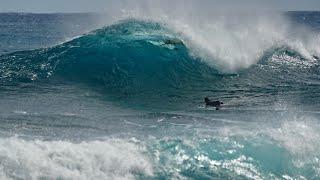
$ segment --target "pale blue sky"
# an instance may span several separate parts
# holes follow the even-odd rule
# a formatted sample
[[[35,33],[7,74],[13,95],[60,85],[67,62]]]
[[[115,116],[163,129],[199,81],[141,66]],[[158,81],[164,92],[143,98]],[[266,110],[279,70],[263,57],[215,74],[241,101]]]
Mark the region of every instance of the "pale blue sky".
[[[145,0],[78,0],[0,0],[0,12],[102,12],[119,7],[114,4],[118,4],[124,1],[130,2],[130,4],[134,4],[131,2],[141,2]],[[210,7],[222,9],[233,8],[247,8],[251,10],[253,8],[259,8],[277,10],[320,10],[320,0],[193,0],[194,3],[205,4]],[[183,0],[172,0],[171,2],[175,1],[179,1],[183,2]],[[171,3],[168,0],[167,3]],[[166,0],[161,2],[166,2]]]

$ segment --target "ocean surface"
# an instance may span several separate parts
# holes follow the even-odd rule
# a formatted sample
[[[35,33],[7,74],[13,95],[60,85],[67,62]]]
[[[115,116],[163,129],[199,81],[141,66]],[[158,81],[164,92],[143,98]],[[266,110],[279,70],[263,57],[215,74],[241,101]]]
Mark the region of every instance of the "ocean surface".
[[[207,19],[180,18],[175,19],[134,16],[125,16],[111,20],[101,14],[48,14],[0,13],[0,179],[188,179],[320,179],[320,12],[287,12],[275,17],[267,15],[220,15]],[[204,97],[223,101],[224,105],[219,111],[204,106]]]

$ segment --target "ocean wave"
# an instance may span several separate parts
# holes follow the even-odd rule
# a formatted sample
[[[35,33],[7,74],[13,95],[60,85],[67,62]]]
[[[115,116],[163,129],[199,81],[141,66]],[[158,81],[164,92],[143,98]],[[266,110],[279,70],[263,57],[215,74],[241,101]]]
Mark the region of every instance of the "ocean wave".
[[[250,84],[256,84],[254,74],[269,74],[265,81],[278,81],[277,77],[285,75],[278,72],[295,66],[296,70],[292,73],[307,69],[296,76],[302,76],[306,73],[314,75],[320,59],[316,56],[308,57],[288,45],[272,46],[266,49],[262,48],[258,50],[264,53],[260,56],[254,56],[256,64],[250,63],[250,67],[234,73],[226,73],[225,68],[220,66],[223,61],[227,65],[229,61],[219,56],[211,56],[210,61],[202,56],[194,56],[194,43],[190,43],[190,38],[185,38],[175,30],[170,29],[170,25],[148,21],[144,21],[129,19],[95,31],[54,47],[29,51],[23,51],[1,56],[0,80],[4,83],[17,82],[48,81],[54,79],[86,83],[103,87],[108,90],[129,94],[152,92],[160,93],[178,90],[209,89],[219,89],[227,84],[236,83],[232,76],[240,73],[242,80],[246,77],[252,77]],[[229,49],[228,54],[236,54],[240,53]],[[205,46],[211,49],[218,49],[215,47]],[[245,62],[236,62],[242,66]]]

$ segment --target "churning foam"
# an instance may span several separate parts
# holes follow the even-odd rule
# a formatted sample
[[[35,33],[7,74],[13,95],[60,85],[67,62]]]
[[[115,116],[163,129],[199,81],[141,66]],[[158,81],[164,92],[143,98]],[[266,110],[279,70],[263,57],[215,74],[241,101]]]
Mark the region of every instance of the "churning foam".
[[[271,137],[279,142],[288,150],[293,154],[297,155],[301,157],[305,156],[314,155],[314,154],[319,155],[320,139],[320,134],[318,130],[319,128],[319,123],[316,121],[306,121],[302,118],[297,120],[298,119],[288,121],[284,121],[281,125],[281,127],[273,129],[269,129],[266,133]]]
[[[152,175],[152,165],[144,154],[144,148],[136,144],[123,140],[115,140],[95,141],[75,143],[64,141],[48,141],[34,140],[30,141],[17,138],[0,138],[0,179],[86,179],[133,179],[136,174]]]
[[[320,54],[320,48],[318,45],[320,41],[319,35],[313,33],[305,28],[297,27],[299,25],[292,25],[288,19],[282,14],[274,12],[264,12],[244,13],[243,11],[235,12],[236,10],[225,12],[220,11],[216,8],[214,3],[209,3],[209,1],[194,1],[190,0],[170,2],[171,1],[150,1],[146,0],[138,1],[121,1],[124,2],[116,7],[121,9],[121,13],[112,11],[108,12],[116,20],[128,18],[148,19],[166,24],[178,34],[192,51],[193,55],[199,56],[206,62],[211,65],[219,67],[225,71],[236,71],[243,68],[246,68],[260,60],[260,59],[266,51],[273,47],[286,46],[295,50],[307,58]]]

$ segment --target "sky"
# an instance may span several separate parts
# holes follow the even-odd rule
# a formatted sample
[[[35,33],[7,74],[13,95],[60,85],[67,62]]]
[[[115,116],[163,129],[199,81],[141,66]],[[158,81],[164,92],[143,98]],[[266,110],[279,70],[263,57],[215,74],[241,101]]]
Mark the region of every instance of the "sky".
[[[105,12],[111,9],[115,10],[120,2],[124,4],[129,3],[130,5],[135,4],[132,2],[138,2],[138,4],[144,1],[158,1],[156,0],[0,0],[0,12],[28,12],[41,13],[64,12]],[[286,11],[293,10],[320,10],[320,0],[171,0],[171,2],[176,1],[174,2],[181,1],[183,5],[185,1],[192,1],[197,4],[205,4],[205,6],[210,7],[217,9],[223,10],[234,9],[246,9],[250,10],[255,9],[261,9]],[[161,3],[169,3],[170,5],[170,0],[162,0]]]

